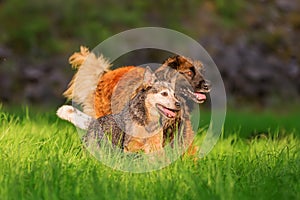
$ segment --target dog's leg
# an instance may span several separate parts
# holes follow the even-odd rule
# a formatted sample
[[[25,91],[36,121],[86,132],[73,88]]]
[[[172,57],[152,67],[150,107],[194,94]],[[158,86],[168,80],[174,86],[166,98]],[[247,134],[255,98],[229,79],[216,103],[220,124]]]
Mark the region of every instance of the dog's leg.
[[[128,141],[126,141],[126,144],[124,146],[124,152],[135,152],[144,151],[145,153],[145,145],[142,139],[134,137],[133,137]]]
[[[163,131],[160,132],[162,133],[159,133],[148,138],[147,137],[146,143],[149,147],[149,149],[144,153],[150,153],[160,151],[163,149]]]
[[[90,123],[92,122],[93,118],[85,114],[72,106],[67,105],[63,105],[65,106],[61,106],[57,111],[57,114],[60,118],[68,121],[75,125],[75,126],[84,130],[87,130]]]
[[[193,156],[194,155],[198,152],[198,147],[193,144],[194,134],[195,134],[192,128],[192,125],[190,120],[188,119],[183,123],[185,123],[184,128],[184,142],[183,140],[185,149],[187,146],[187,153],[186,151],[185,155]]]

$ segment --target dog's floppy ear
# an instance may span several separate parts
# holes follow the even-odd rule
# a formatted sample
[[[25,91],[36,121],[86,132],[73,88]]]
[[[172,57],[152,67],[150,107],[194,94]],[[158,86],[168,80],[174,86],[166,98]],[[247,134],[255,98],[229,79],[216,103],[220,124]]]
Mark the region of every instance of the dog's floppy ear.
[[[171,67],[171,68],[176,70],[182,61],[182,57],[178,55],[171,57],[167,59],[164,63],[164,65],[166,65],[170,67]]]
[[[156,75],[153,73],[149,66],[147,66],[145,70],[143,83],[145,87],[146,86],[152,86],[157,79]]]
[[[177,69],[178,64],[177,60],[177,56],[175,56],[168,58],[164,63],[164,65],[168,65],[166,66],[170,67],[174,69]]]

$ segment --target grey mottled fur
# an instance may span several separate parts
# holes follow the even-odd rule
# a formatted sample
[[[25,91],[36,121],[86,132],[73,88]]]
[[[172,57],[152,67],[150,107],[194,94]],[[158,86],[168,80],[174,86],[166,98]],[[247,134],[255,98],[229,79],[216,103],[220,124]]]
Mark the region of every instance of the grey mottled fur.
[[[108,138],[110,138],[113,145],[123,149],[126,144],[132,136],[126,133],[130,132],[129,130],[125,130],[128,124],[136,123],[139,125],[144,126],[149,135],[160,128],[163,132],[163,126],[168,120],[165,116],[160,116],[160,120],[157,122],[149,122],[147,116],[147,109],[145,105],[145,101],[147,93],[155,93],[159,92],[162,88],[166,87],[170,87],[170,85],[164,82],[160,82],[154,86],[156,87],[144,87],[138,91],[136,95],[129,101],[125,107],[120,113],[107,115],[94,120],[90,124],[88,128],[87,134],[83,138],[83,140],[86,144],[88,146],[97,142],[97,145],[99,145],[101,140]]]

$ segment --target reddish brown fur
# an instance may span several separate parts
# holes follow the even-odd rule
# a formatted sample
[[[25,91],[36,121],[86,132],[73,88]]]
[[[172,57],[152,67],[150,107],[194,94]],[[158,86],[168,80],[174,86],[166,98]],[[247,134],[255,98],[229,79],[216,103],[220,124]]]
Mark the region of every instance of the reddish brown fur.
[[[99,80],[95,93],[94,98],[95,114],[96,116],[94,117],[98,118],[108,114],[112,114],[111,107],[111,98],[115,87],[118,83],[124,74],[128,73],[130,70],[134,70],[136,68],[133,66],[128,66],[126,67],[118,68],[118,69],[105,73]]]
[[[127,148],[123,150],[126,152],[137,152],[141,150],[142,150],[146,153],[150,153],[162,150],[162,145],[163,139],[161,134],[159,133],[149,137],[146,139],[138,137],[132,137],[128,143],[126,147]]]
[[[92,117],[98,118],[109,114],[116,113],[124,108],[125,103],[130,99],[136,88],[143,79],[145,69],[140,67],[132,66],[126,66],[104,73],[99,79],[94,95],[94,106],[95,116]],[[190,121],[185,122],[185,138],[186,144],[191,144],[194,135]],[[144,146],[146,144],[141,141],[136,141],[134,139],[130,145],[130,151],[134,151],[134,149],[140,149],[140,146]],[[189,67],[190,63],[185,63],[184,65],[180,65],[176,70],[183,71]],[[154,145],[163,142],[155,136],[153,136],[153,142],[151,138],[149,141]],[[69,98],[71,97],[72,87],[71,87],[65,92],[65,96]],[[76,65],[80,66],[85,60],[82,57],[86,58],[87,54],[84,54]],[[195,149],[190,147],[189,152],[193,154]],[[72,57],[73,60],[79,56],[75,53]],[[168,61],[171,62],[173,58],[169,58]],[[185,59],[184,57],[179,59]],[[116,99],[116,101],[113,100]]]

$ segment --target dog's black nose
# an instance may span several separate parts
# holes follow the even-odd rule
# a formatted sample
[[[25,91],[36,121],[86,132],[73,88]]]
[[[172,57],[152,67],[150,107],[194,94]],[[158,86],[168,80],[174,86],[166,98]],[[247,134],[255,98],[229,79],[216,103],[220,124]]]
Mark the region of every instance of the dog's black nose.
[[[177,107],[179,109],[181,107],[181,103],[179,102],[175,102],[176,109]]]
[[[208,83],[210,82],[206,80],[202,80],[202,82],[201,80],[197,86],[196,85],[196,90],[204,93],[208,93],[210,91],[211,87],[210,83]]]
[[[204,89],[207,90],[209,89],[209,86],[206,82],[203,86]]]
[[[205,82],[204,82],[202,86],[202,90],[203,89],[207,91],[210,90],[210,86],[211,87],[209,83]]]

